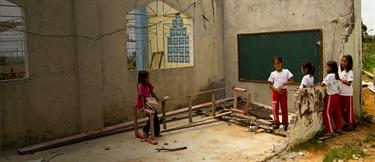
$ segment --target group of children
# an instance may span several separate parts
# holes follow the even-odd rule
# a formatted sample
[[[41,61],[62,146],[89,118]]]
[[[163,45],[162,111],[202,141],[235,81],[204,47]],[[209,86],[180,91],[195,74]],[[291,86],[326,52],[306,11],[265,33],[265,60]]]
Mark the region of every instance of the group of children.
[[[344,55],[341,60],[340,68],[335,61],[328,61],[325,68],[327,75],[320,85],[325,86],[327,91],[327,97],[326,95],[323,115],[324,127],[328,136],[334,135],[343,131],[342,126],[342,117],[348,125],[344,130],[352,130],[355,122],[353,111],[353,89],[352,85],[353,79],[353,61],[351,55]],[[272,102],[274,121],[273,129],[282,129],[287,130],[288,126],[287,87],[287,85],[293,83],[293,74],[288,69],[284,69],[282,59],[281,57],[274,57],[272,61],[275,71],[272,72],[268,80],[270,84],[269,86],[272,90]],[[146,71],[141,71],[138,76],[137,93],[137,100],[136,107],[149,116],[152,114],[155,125],[155,133],[157,137],[160,136],[160,131],[159,120],[157,115],[157,111],[154,106],[148,104],[148,99],[153,98],[158,99],[153,90],[153,87],[149,81],[149,73]],[[301,65],[301,71],[304,76],[299,87],[297,89],[301,90],[305,88],[309,88],[314,86],[314,67],[310,62],[306,62]],[[145,139],[149,138],[150,124],[149,120],[143,130],[143,135],[136,134],[137,137],[141,137]],[[280,124],[279,117],[279,106],[281,106],[282,118],[282,124]],[[332,118],[335,124],[333,128]]]
[[[325,131],[327,136],[331,136],[337,133],[342,133],[343,130],[342,121],[342,117],[348,125],[343,129],[349,131],[353,129],[355,122],[353,111],[353,89],[352,85],[353,79],[353,61],[351,55],[344,55],[341,60],[340,68],[335,61],[328,61],[325,68],[327,75],[320,85],[326,87],[327,95],[325,98],[323,117]],[[270,84],[269,86],[272,90],[272,102],[274,121],[274,128],[287,130],[288,124],[287,92],[287,85],[293,82],[293,74],[287,69],[282,69],[282,59],[279,57],[274,57],[272,61],[275,71],[272,72],[268,80]],[[301,65],[301,71],[304,76],[299,87],[296,89],[301,90],[304,88],[309,88],[314,86],[314,67],[310,62],[306,62]],[[282,125],[279,121],[279,106],[281,106],[282,118]],[[334,126],[333,128],[332,120],[335,122]]]

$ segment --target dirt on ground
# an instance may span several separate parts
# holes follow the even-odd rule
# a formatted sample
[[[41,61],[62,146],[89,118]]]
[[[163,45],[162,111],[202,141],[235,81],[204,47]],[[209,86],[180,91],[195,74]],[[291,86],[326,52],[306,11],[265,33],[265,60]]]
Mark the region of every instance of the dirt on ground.
[[[364,105],[363,104],[364,112],[366,112],[371,115],[375,115],[375,100],[374,93],[367,88],[364,88],[362,93]]]
[[[359,146],[363,149],[365,156],[359,158],[355,160],[348,160],[351,161],[375,161],[375,141],[369,141],[371,142],[366,141],[371,135],[374,136],[375,134],[375,123],[373,116],[375,116],[375,95],[367,88],[363,88],[363,99],[364,103],[363,107],[365,113],[363,113],[373,119],[372,123],[367,120],[362,119],[355,129],[355,130],[349,132],[345,132],[344,134],[331,139],[327,140],[323,142],[324,148],[315,148],[313,147],[302,150],[303,156],[298,157],[295,161],[306,162],[314,161],[319,162],[323,161],[328,151],[336,148],[340,148],[344,146],[344,144],[348,143],[352,143],[357,146]]]

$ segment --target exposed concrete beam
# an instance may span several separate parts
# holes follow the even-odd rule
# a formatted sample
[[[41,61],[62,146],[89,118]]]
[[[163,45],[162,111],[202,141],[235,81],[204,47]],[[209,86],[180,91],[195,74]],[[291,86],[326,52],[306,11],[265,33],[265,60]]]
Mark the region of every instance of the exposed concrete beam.
[[[6,0],[8,1],[22,7],[24,7],[26,2],[25,0]]]

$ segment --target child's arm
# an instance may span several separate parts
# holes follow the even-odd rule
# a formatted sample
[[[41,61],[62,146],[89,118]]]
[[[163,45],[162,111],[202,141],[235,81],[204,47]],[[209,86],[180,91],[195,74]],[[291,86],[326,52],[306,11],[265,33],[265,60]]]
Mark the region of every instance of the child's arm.
[[[302,85],[302,89],[301,86],[298,86],[295,90],[295,91],[302,90],[305,88],[307,88],[307,86],[303,84]]]
[[[329,84],[327,78],[325,78],[319,85],[324,87],[325,86],[328,84]]]
[[[282,84],[281,87],[281,88],[285,86],[293,83],[293,79],[294,77],[292,73],[288,70],[287,69],[287,73],[288,81],[287,82]]]
[[[288,80],[287,84],[292,84],[294,80],[294,78],[292,77],[289,79]]]
[[[273,87],[273,83],[272,82],[268,82],[269,84],[269,88],[272,90],[276,89]]]
[[[141,100],[142,104],[141,111],[143,112],[145,109],[146,101],[145,103],[145,98],[142,94],[141,96],[139,96]]]
[[[348,86],[350,86],[352,82],[353,81],[341,80],[341,82]]]
[[[159,99],[154,91],[153,90],[151,91],[152,97],[154,97],[158,102],[159,100]]]
[[[274,91],[280,94],[281,92],[279,89],[274,87],[272,82],[269,82],[269,88]]]
[[[282,84],[281,88],[282,87],[293,83],[293,77],[292,77],[290,78],[289,78],[287,82]]]
[[[152,114],[155,113],[151,110],[146,108],[145,96],[144,98],[144,96],[140,96],[140,98],[142,102],[143,106],[141,107],[141,111],[147,114]]]
[[[289,80],[285,83],[281,84],[280,88],[281,86],[281,88],[285,86],[293,83],[293,77],[289,78],[291,79],[287,79]]]
[[[350,86],[353,80],[353,71],[351,70],[350,72],[349,70],[348,77],[346,80],[341,80],[341,82],[348,86]]]

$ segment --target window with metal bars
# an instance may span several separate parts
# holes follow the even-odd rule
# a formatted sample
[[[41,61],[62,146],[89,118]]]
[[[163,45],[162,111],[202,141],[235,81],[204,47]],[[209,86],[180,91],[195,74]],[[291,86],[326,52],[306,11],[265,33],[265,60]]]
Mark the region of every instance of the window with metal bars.
[[[192,17],[180,12],[165,2],[157,0],[141,6],[139,6],[127,13],[126,28],[127,29],[126,42],[128,65],[128,70],[156,69],[185,67],[194,65],[193,44],[193,22]]]
[[[25,61],[26,47],[26,36],[23,31],[24,31],[25,27],[24,23],[25,19],[24,17],[23,8],[15,4],[8,0],[0,0],[0,80],[6,80],[17,79],[26,77],[26,65]]]

